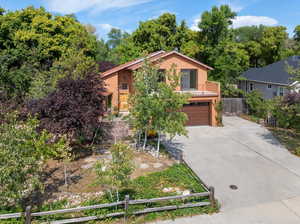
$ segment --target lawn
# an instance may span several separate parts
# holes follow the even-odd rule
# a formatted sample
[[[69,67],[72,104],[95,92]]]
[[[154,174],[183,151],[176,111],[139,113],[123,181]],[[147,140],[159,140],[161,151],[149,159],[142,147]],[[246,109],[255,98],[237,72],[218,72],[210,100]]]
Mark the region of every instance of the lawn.
[[[190,170],[190,169],[183,164],[174,164],[163,170],[154,172],[153,172],[134,178],[129,188],[125,189],[120,192],[120,200],[124,199],[125,195],[130,195],[130,199],[139,199],[154,198],[174,195],[178,195],[186,193],[204,192],[205,190],[202,185],[196,177]],[[142,216],[130,216],[128,222],[129,223],[143,223],[156,220],[167,219],[171,219],[183,216],[189,216],[206,213],[212,213],[217,211],[217,209],[210,206],[199,207],[175,210],[174,211],[150,213]],[[114,207],[106,209],[90,210],[81,213],[50,216],[40,218],[35,220],[38,223],[42,221],[46,221],[92,215],[103,215],[120,211],[122,211],[123,206],[118,207]],[[36,211],[44,211],[72,207],[66,197],[62,200],[58,200],[54,202],[44,205],[40,208],[35,208]],[[85,201],[80,204],[80,206],[94,205],[95,204],[109,203],[116,200],[116,198],[112,198],[108,193],[105,193]],[[179,200],[175,200],[168,202],[159,202],[148,204],[147,207],[157,207],[177,204],[188,203],[186,202],[192,203],[204,201],[208,201],[208,198],[188,198],[190,199]],[[94,222],[95,223],[120,223],[122,219],[113,219]],[[142,205],[131,206],[130,211],[135,211],[145,209],[147,205]],[[13,220],[9,222],[0,222],[1,223],[23,223],[19,220]],[[0,213],[6,213],[3,209]]]
[[[300,156],[300,132],[296,132],[298,131],[292,129],[276,128],[268,128],[272,133],[288,150],[294,154],[298,156]]]

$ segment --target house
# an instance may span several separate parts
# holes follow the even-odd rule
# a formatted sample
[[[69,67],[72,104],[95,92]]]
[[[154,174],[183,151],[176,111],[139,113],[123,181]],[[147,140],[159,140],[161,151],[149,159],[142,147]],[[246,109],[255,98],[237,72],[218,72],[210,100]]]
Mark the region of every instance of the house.
[[[152,63],[159,65],[159,68],[163,70],[167,70],[171,69],[172,65],[176,65],[177,73],[182,73],[180,86],[177,87],[176,91],[178,91],[191,94],[188,105],[184,105],[183,110],[188,116],[188,120],[187,125],[209,125],[216,126],[217,124],[216,118],[217,112],[215,108],[216,104],[220,101],[220,85],[216,82],[207,81],[207,74],[212,68],[200,62],[182,54],[176,51],[167,52],[163,51],[159,51],[148,55],[146,58]],[[128,112],[128,102],[129,94],[133,92],[133,72],[141,67],[145,58],[142,58],[123,64],[101,73],[101,76],[107,90],[106,98],[108,107],[114,108],[121,112]]]
[[[256,90],[262,93],[262,94],[265,99],[269,99],[273,98],[277,96],[284,96],[288,93],[292,91],[299,91],[300,85],[298,82],[293,80],[291,74],[289,74],[288,69],[289,66],[296,68],[299,68],[300,64],[300,56],[291,56],[291,57],[277,62],[264,67],[258,68],[252,68],[243,73],[242,77],[246,79],[239,82],[239,88],[243,90],[248,93],[252,91]]]

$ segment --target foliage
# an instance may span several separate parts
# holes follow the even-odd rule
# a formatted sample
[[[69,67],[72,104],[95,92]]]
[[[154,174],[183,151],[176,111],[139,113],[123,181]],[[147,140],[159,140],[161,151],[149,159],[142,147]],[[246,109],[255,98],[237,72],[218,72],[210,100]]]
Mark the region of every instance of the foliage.
[[[176,72],[175,68],[173,68],[169,71],[161,72],[156,65],[151,64],[146,61],[138,71],[134,73],[134,92],[130,97],[129,101],[130,105],[130,118],[135,129],[140,133],[145,133],[144,148],[146,144],[146,134],[149,130],[153,130],[157,132],[159,137],[158,140],[158,152],[159,150],[160,134],[168,134],[172,137],[176,135],[186,135],[185,124],[187,118],[185,114],[180,111],[185,103],[187,102],[187,95],[179,93],[175,91],[181,77]],[[163,80],[165,81],[158,81]]]
[[[287,95],[281,100],[277,100],[273,110],[273,115],[276,119],[277,123],[279,127],[288,128],[294,128],[300,130],[300,94],[298,93],[291,93]]]
[[[34,191],[41,188],[42,184],[40,181],[40,173],[42,169],[44,161],[50,158],[65,157],[68,155],[69,149],[68,143],[64,137],[58,139],[43,129],[39,134],[36,130],[39,124],[38,120],[34,118],[30,118],[26,121],[18,121],[16,112],[12,114],[8,114],[4,123],[0,124],[0,186],[0,200],[2,206],[15,205],[15,203],[20,204],[22,199],[29,196]]]
[[[140,22],[139,27],[127,38],[116,48],[116,52],[121,56],[120,61],[121,63],[126,62],[135,58],[143,55],[145,52],[150,53],[161,50],[165,50],[168,51],[176,49],[180,51],[182,46],[193,39],[192,32],[193,31],[189,30],[185,22],[183,20],[178,26],[177,24],[175,15],[169,13],[165,13],[155,19],[149,20],[145,22]],[[185,52],[189,49],[185,46]],[[193,51],[195,49],[190,49]],[[190,53],[193,55],[195,53]]]
[[[223,105],[222,101],[221,101],[217,103],[215,107],[217,113],[216,117],[217,125],[219,126],[223,126],[223,121],[222,117],[223,113]]]
[[[58,79],[57,75],[62,76],[62,73],[58,73],[49,72],[54,62],[58,61],[59,65],[61,60],[66,61],[66,59],[60,57],[73,57],[76,52],[83,62],[84,58],[89,61],[95,56],[95,52],[96,40],[95,36],[87,32],[84,26],[80,24],[77,20],[69,16],[54,16],[42,8],[37,8],[29,7],[21,10],[5,12],[0,17],[0,86],[4,88],[9,98],[14,97],[19,97],[23,98],[27,96],[32,97],[32,93],[36,91],[41,90],[47,87],[48,83],[52,84]],[[35,90],[29,91],[33,88]]]
[[[201,19],[199,23],[199,27],[202,32],[203,38],[202,38],[208,46],[213,47],[217,46],[220,42],[227,41],[230,34],[229,26],[232,24],[232,20],[236,15],[236,13],[232,11],[228,5],[222,5],[219,7],[215,7],[217,6],[212,7],[211,11],[206,11],[201,15]]]
[[[250,115],[254,115],[260,118],[266,118],[267,115],[270,110],[269,107],[270,105],[268,104],[270,103],[263,99],[263,98],[261,93],[257,91],[253,91],[249,93],[246,93],[245,96],[246,104],[247,104]]]
[[[97,180],[96,183],[109,188],[111,190],[115,190],[117,193],[117,195],[119,198],[118,191],[128,187],[131,182],[130,180],[130,176],[134,170],[134,165],[132,161],[133,157],[133,153],[131,148],[127,145],[123,143],[118,143],[114,145],[110,149],[112,156],[112,160],[108,163],[105,161],[100,161],[96,163],[95,168],[97,176]]]
[[[45,129],[52,133],[59,134],[67,134],[70,140],[74,140],[74,138],[82,138],[92,142],[99,132],[100,125],[99,118],[102,114],[104,109],[103,106],[103,98],[101,94],[103,90],[102,83],[98,75],[91,73],[84,78],[75,80],[69,78],[60,80],[56,90],[43,99],[33,100],[28,103],[26,107],[25,113],[36,115],[41,122],[40,124],[40,128]]]

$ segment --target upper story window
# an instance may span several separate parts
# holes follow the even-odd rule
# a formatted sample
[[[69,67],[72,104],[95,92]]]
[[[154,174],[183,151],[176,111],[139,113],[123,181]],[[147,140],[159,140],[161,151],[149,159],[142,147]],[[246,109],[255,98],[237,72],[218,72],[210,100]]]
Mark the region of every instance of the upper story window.
[[[121,83],[120,88],[122,90],[128,90],[128,84],[126,83]]]
[[[272,85],[270,84],[268,84],[268,88],[271,89],[272,87]]]
[[[158,72],[159,73],[158,82],[165,82],[166,80],[166,78],[165,69],[159,69]]]
[[[195,69],[182,69],[181,72],[181,90],[196,90],[197,88],[197,70]]]

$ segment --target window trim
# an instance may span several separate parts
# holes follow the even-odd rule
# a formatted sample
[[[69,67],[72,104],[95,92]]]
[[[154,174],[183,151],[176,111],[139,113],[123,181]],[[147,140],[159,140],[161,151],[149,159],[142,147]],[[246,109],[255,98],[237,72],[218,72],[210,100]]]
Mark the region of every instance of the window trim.
[[[182,79],[180,79],[180,90],[183,91],[190,91],[188,90],[193,91],[198,90],[198,69],[192,68],[182,68],[180,71],[180,72],[182,75],[184,71],[195,71],[195,88],[188,88],[186,89],[182,88]]]
[[[120,90],[127,91],[125,90],[129,90],[129,84],[125,82],[124,82],[120,84]],[[126,88],[122,88],[125,86],[126,84]]]

